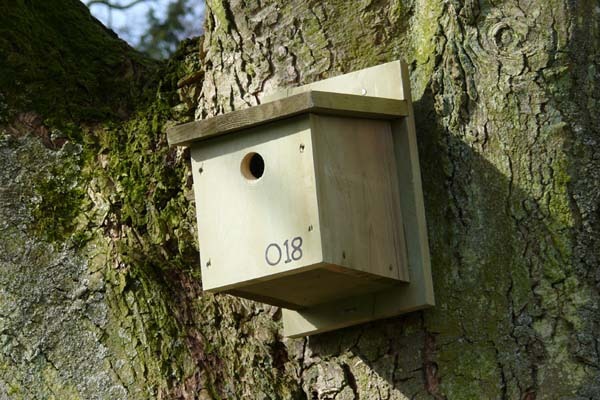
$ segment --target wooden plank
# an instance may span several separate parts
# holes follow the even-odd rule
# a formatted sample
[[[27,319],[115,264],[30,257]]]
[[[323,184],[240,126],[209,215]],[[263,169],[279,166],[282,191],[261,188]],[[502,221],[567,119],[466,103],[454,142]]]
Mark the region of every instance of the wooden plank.
[[[314,113],[378,119],[396,119],[407,115],[408,106],[405,101],[374,97],[315,91],[311,90],[257,106],[235,111],[204,120],[187,123],[168,129],[167,134],[169,145],[187,146],[193,142],[207,139],[274,121],[310,112]]]
[[[311,129],[313,133],[313,147],[324,258],[325,262],[385,277],[403,281],[409,280],[400,206],[398,181],[392,134],[389,121],[339,117],[333,116],[311,115]]]
[[[427,308],[433,305],[432,303],[416,302],[408,289],[413,283],[404,283],[391,288],[368,294],[357,296],[304,309],[295,311],[287,309],[283,309],[284,336],[293,338],[316,334],[371,321],[390,317]]]
[[[237,288],[225,291],[227,293],[295,310],[316,306],[338,300],[363,294],[381,291],[402,283],[394,279],[382,278],[377,276],[323,263],[312,269],[304,269],[294,274],[288,274],[284,276],[278,276],[270,280],[262,281],[241,285]]]
[[[216,292],[243,288],[247,284],[295,273],[302,268],[313,268],[322,262],[322,255],[310,128],[308,116],[300,116],[290,120],[274,122],[265,126],[250,128],[247,135],[225,135],[205,144],[192,146],[191,152],[203,285],[205,290]],[[246,156],[252,153],[260,154],[264,162],[264,171],[260,179],[251,180],[244,176],[241,167]],[[291,258],[291,241],[297,237],[302,238],[301,257]],[[288,259],[286,251],[286,240],[290,255]]]
[[[429,306],[435,305],[433,286],[427,229],[417,142],[417,138],[407,64],[401,63],[401,86],[408,104],[410,116],[401,120],[392,121],[392,129],[394,137],[394,150],[397,162],[399,180],[399,184],[402,189],[400,195],[409,260],[408,260],[411,283],[406,290],[404,302]]]
[[[405,313],[430,307],[435,304],[431,271],[427,231],[423,201],[417,143],[407,67],[402,61],[394,62],[321,81],[298,88],[292,88],[270,96],[274,98],[313,89],[354,93],[364,89],[370,94],[379,94],[407,101],[409,114],[406,118],[392,121],[392,129],[400,192],[400,198],[407,252],[410,283],[395,288],[325,304],[298,311],[283,309],[284,334],[293,338],[332,330],[378,319],[391,317]]]
[[[401,100],[405,99],[404,92],[399,78],[401,75],[401,61],[397,60],[346,74],[315,82],[302,86],[279,89],[273,92],[265,94],[261,101],[266,102],[277,100],[310,90],[348,94]]]

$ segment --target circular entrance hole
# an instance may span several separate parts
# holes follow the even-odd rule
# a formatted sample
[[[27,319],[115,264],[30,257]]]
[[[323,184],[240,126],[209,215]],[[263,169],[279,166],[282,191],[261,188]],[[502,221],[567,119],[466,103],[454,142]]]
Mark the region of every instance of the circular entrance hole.
[[[246,179],[251,180],[256,180],[261,178],[264,172],[265,165],[263,157],[257,153],[253,152],[246,155],[243,159],[241,165],[241,170],[242,174]]]

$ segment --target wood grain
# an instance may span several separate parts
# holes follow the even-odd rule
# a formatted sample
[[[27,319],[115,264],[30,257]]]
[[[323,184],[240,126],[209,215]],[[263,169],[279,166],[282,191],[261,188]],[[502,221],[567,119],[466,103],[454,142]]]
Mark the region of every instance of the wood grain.
[[[405,243],[403,233],[397,171],[392,133],[389,121],[316,115],[310,115],[313,147],[324,260],[328,263],[366,272],[382,277],[409,281]]]
[[[251,128],[243,135],[223,136],[201,145],[193,145],[191,151],[203,285],[204,290],[216,292],[233,289],[299,272],[301,268],[310,268],[322,262],[322,256],[312,150],[311,134],[308,116],[299,116],[289,120],[275,122],[259,127]],[[302,258],[286,263],[283,253],[281,262],[270,266],[265,259],[265,251],[272,242],[283,248],[283,243],[296,237],[303,237]],[[241,172],[242,161],[248,153],[259,153],[264,159],[264,174],[259,180],[248,180]],[[305,145],[305,152],[300,152],[300,145]]]
[[[192,122],[176,126],[167,130],[167,138],[170,146],[188,146],[193,142],[204,140],[270,122],[306,113],[311,113],[379,119],[395,119],[408,115],[408,104],[402,100],[316,91],[311,90],[249,108],[235,111],[204,120]]]

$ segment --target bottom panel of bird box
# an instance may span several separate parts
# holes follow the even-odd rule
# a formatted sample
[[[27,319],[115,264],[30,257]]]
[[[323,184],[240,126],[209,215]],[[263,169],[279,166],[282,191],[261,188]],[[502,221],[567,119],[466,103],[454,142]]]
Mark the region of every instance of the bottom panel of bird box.
[[[372,321],[392,317],[430,307],[434,305],[433,292],[424,292],[419,290],[423,284],[403,283],[383,290],[334,301],[299,310],[283,309],[284,336],[293,338],[311,335],[334,330]]]
[[[224,292],[229,294],[295,310],[299,310],[349,297],[383,290],[403,284],[397,280],[383,277],[330,264],[318,264],[312,268],[267,280],[247,284]]]

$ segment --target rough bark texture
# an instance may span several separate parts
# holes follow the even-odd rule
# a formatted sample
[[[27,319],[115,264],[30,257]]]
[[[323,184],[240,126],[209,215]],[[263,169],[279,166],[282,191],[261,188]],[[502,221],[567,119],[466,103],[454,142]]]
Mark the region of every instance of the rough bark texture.
[[[34,94],[7,83],[32,81],[15,60],[15,49],[0,40],[1,60],[15,78],[3,83],[0,105],[0,285],[0,398],[91,398],[412,399],[600,399],[600,187],[600,118],[600,2],[506,2],[413,0],[317,1],[209,1],[204,39],[184,43],[178,55],[159,71],[117,41],[105,45],[136,65],[141,73],[112,73],[111,83],[88,93],[90,101],[113,110],[99,116],[85,112],[86,97],[73,88],[75,95],[32,98]],[[225,296],[202,295],[197,263],[194,216],[186,152],[166,149],[165,125],[257,104],[265,93],[277,87],[300,84],[400,58],[410,63],[437,303],[435,309],[297,340],[281,339],[280,311],[273,307]],[[140,76],[146,77],[153,94],[133,98],[116,113],[110,90],[121,90],[124,84],[141,91]],[[72,76],[60,76],[66,87],[89,74],[110,74],[115,68],[83,54],[85,71],[72,70]],[[75,10],[80,26],[95,24],[73,0],[53,0],[53,7]],[[67,55],[81,48],[65,40],[52,43]],[[53,117],[52,100],[74,111]],[[14,2],[24,10],[40,10],[28,2]],[[53,88],[47,74],[34,81]],[[98,27],[94,34],[106,39],[110,35]]]

